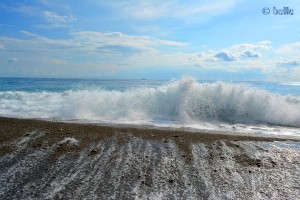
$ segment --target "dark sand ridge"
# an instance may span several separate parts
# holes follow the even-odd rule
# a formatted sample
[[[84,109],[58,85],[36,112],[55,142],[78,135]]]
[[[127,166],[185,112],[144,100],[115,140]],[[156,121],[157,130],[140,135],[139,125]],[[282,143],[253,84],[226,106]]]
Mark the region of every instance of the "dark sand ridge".
[[[264,199],[273,198],[290,199],[300,195],[300,186],[297,182],[300,176],[299,149],[279,148],[273,148],[274,141],[280,141],[283,146],[292,141],[299,145],[300,138],[283,136],[265,136],[261,137],[245,135],[231,135],[223,133],[201,132],[144,127],[115,126],[54,122],[36,120],[4,118],[0,118],[0,176],[1,180],[0,199],[31,198],[43,198],[54,199],[65,198],[80,199],[84,197],[91,199],[95,197],[105,199],[113,197],[117,199],[131,199],[135,197],[145,199],[152,197],[166,199],[198,198],[209,199]],[[67,138],[76,140],[79,144],[72,144],[69,139],[62,143]],[[57,184],[57,181],[67,179],[66,183]],[[8,180],[13,180],[13,184],[6,184]],[[269,180],[268,184],[264,185],[262,181]],[[108,182],[112,182],[110,187],[106,186]],[[16,174],[22,174],[17,179]],[[23,168],[26,163],[30,166]],[[78,167],[78,171],[71,170]],[[258,184],[260,188],[255,189]],[[60,185],[56,187],[52,185]]]

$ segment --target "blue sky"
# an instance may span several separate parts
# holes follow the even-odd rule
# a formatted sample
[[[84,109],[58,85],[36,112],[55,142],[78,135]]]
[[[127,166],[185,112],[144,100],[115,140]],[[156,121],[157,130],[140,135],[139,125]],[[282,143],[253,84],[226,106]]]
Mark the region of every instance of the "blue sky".
[[[83,1],[51,0],[8,0],[0,2],[0,77],[46,77],[111,78],[151,78],[162,79],[179,78],[186,75],[206,80],[248,80],[271,81],[300,81],[300,4],[295,1],[259,1],[230,0],[202,1],[198,0],[186,1],[175,0],[171,1],[135,1],[131,0],[115,1],[105,1],[87,0]],[[287,7],[294,10],[294,15],[274,15],[273,8],[280,9]],[[261,10],[266,7],[270,8],[270,15],[264,15]]]

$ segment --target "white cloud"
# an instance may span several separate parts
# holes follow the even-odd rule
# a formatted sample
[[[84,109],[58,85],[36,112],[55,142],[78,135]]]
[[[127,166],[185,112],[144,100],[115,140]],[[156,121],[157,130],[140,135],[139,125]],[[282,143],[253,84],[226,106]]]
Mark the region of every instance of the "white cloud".
[[[285,61],[281,61],[276,64],[278,65],[276,66],[289,68],[296,67],[300,66],[300,62],[296,60],[283,60]]]
[[[91,32],[86,31],[82,32],[75,32],[71,34],[73,37],[73,43],[80,44],[84,48],[91,51],[108,50],[114,49],[115,50],[121,50],[126,47],[124,50],[131,51],[142,51],[151,50],[155,51],[155,47],[164,46],[171,46],[178,47],[186,45],[185,43],[178,42],[166,40],[162,40],[145,36],[134,36],[125,34],[118,32],[105,33],[97,32]]]
[[[47,57],[43,57],[42,60],[44,63],[52,64],[57,65],[62,65],[67,63],[67,61],[62,59]]]
[[[219,15],[226,13],[230,11],[234,8],[237,3],[237,0],[231,0],[223,1],[225,0],[208,1],[204,2],[195,0],[185,2],[174,0],[158,1],[160,0],[145,1],[141,1],[130,0],[126,1],[122,1],[110,3],[103,3],[105,4],[119,10],[128,16],[130,16],[139,19],[148,19],[169,18],[173,18],[183,20],[190,23],[198,23],[202,21],[206,20],[214,16]]]
[[[269,41],[260,41],[262,42],[254,43],[250,43],[237,44],[230,47],[222,50],[222,51],[226,52],[220,55],[217,57],[224,60],[231,61],[238,60],[238,58],[242,59],[249,58],[260,58],[262,57],[264,52],[267,52],[271,50],[272,49],[271,42]],[[224,55],[227,54],[229,55]]]
[[[261,41],[256,44],[265,45],[269,45],[273,42],[266,40],[265,41]]]
[[[39,0],[40,3],[46,6],[49,6],[50,3],[49,0]]]
[[[132,54],[141,54],[147,52],[151,52],[152,55],[160,52],[162,48],[168,47],[169,48],[177,48],[186,45],[185,43],[177,42],[176,41],[162,40],[145,36],[137,36],[129,35],[118,32],[107,33],[86,31],[82,32],[72,32],[69,39],[60,40],[43,37],[24,30],[19,32],[31,37],[28,39],[18,39],[6,37],[0,37],[0,42],[7,46],[11,50],[25,53],[32,52],[49,54],[50,53],[75,55],[78,54],[81,56],[96,55],[100,57],[107,56],[128,56]]]
[[[266,75],[270,74],[274,74],[279,75],[284,72],[276,65],[278,61],[273,58],[268,56],[272,56],[272,47],[270,46],[271,42],[267,41],[255,43],[250,43],[237,44],[227,48],[218,50],[208,50],[204,52],[200,52],[187,55],[187,59],[191,65],[205,69],[215,69],[228,71],[233,72],[237,72],[245,70],[257,70]],[[263,58],[262,53],[267,53]],[[199,54],[201,56],[195,56]]]
[[[41,18],[39,19],[44,19],[44,21],[46,21],[41,24],[35,26],[35,27],[44,28],[58,28],[67,27],[73,22],[77,21],[78,19],[74,16],[70,14],[64,15],[60,15],[54,12],[50,11],[46,11],[41,8],[42,7],[33,6],[29,6],[25,4],[20,3],[16,3],[14,6],[4,5],[0,5],[2,7],[7,11],[20,13],[27,16]],[[39,3],[46,5],[48,1],[42,1]],[[62,9],[64,10],[69,10],[64,12],[68,13],[72,12],[68,9]],[[62,10],[61,8],[59,9]]]
[[[217,53],[213,56],[216,58],[220,59],[224,61],[237,61],[237,57],[231,53],[223,51]]]
[[[277,49],[275,52],[282,55],[288,55],[299,56],[300,52],[300,42],[294,42],[296,43],[292,43],[286,44]]]
[[[0,50],[4,50],[5,49],[4,45],[0,44]]]
[[[216,62],[228,61],[232,61],[249,62],[249,59],[247,60],[244,59],[250,58],[254,58],[258,59],[262,58],[262,53],[271,50],[272,48],[269,44],[272,42],[266,41],[252,44],[245,43],[243,44],[237,44],[227,48],[218,50],[212,50],[199,53],[202,55],[199,57],[195,57],[195,55],[191,55],[190,61],[207,62],[214,62],[214,65],[216,65]]]
[[[170,2],[165,2],[159,1],[161,2],[155,1],[134,1],[136,2],[130,1],[124,1],[120,3],[112,5],[113,7],[121,9],[126,14],[136,18],[149,19],[157,18],[160,17],[164,16],[167,11],[168,13],[168,11],[170,7]]]
[[[46,28],[53,28],[65,27],[69,25],[71,23],[77,21],[77,18],[75,16],[71,15],[59,15],[54,12],[46,11],[43,12],[43,17],[46,19],[50,26],[50,27],[48,25],[48,27],[44,25],[38,25],[38,27]]]
[[[254,44],[239,44],[223,49],[210,50],[199,52],[186,53],[182,52],[182,47],[188,44],[179,42],[159,39],[145,36],[137,36],[116,32],[107,33],[87,31],[79,32],[71,32],[70,38],[62,40],[48,38],[26,31],[20,32],[30,37],[24,39],[20,39],[5,37],[0,37],[0,42],[5,48],[6,57],[18,58],[17,60],[12,59],[10,63],[17,62],[19,58],[22,62],[18,62],[19,68],[24,68],[25,59],[28,67],[29,73],[32,65],[39,66],[35,69],[37,73],[50,73],[51,66],[56,66],[53,75],[55,75],[55,71],[62,74],[70,71],[74,71],[73,75],[83,76],[81,66],[89,66],[89,71],[86,75],[96,74],[101,72],[102,74],[115,73],[120,70],[129,69],[136,69],[157,66],[174,68],[173,69],[186,67],[189,69],[197,67],[203,70],[212,69],[234,72],[238,72],[248,70],[253,70],[258,71],[266,76],[271,78],[292,77],[296,79],[297,70],[300,65],[299,59],[287,58],[284,60],[273,57],[270,45]],[[266,52],[265,56],[261,58],[261,52]],[[292,69],[296,74],[291,74]],[[257,59],[247,59],[253,57]],[[233,62],[224,62],[226,61],[235,61]]]
[[[43,15],[48,22],[55,25],[63,25],[77,21],[77,18],[71,15],[59,15],[53,12],[48,11],[44,11],[43,14]]]
[[[233,45],[232,49],[233,47],[233,49],[242,50],[270,50],[272,48],[269,44],[271,43],[263,44],[259,43],[255,44],[249,44],[245,43],[243,44]]]
[[[258,58],[263,56],[259,53],[251,51],[246,51],[244,52],[240,55],[246,57],[251,58]]]
[[[20,33],[21,33],[28,36],[33,37],[39,37],[39,35],[35,34],[32,33],[24,30],[21,30]]]
[[[31,6],[20,4],[18,2],[18,4],[14,6],[2,5],[3,8],[9,11],[14,12],[20,13],[24,15],[31,16],[35,16],[39,15],[40,10],[37,7]]]
[[[292,81],[299,81],[300,79],[300,67],[296,67],[298,68],[293,68],[287,76],[287,80]]]
[[[80,32],[74,32],[70,34],[72,38],[63,40],[57,40],[51,39],[34,34],[27,31],[19,31],[22,33],[33,38],[23,40],[5,37],[0,37],[0,42],[21,50],[42,51],[40,50],[49,51],[56,51],[64,53],[71,53],[78,52],[90,54],[110,54],[127,53],[134,52],[132,53],[147,51],[156,52],[164,46],[173,47],[180,47],[186,45],[185,43],[167,40],[162,40],[150,37],[144,36],[136,36],[124,34],[119,32],[115,32],[107,33],[86,31]]]

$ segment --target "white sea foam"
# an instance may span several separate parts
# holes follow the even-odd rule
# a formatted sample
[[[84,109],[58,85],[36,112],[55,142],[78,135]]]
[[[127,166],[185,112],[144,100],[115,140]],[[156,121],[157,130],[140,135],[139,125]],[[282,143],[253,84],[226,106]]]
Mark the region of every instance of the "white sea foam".
[[[0,112],[1,116],[9,116],[27,118],[40,118],[64,120],[77,120],[106,122],[113,123],[120,123],[124,122],[140,124],[153,124],[157,123],[176,124],[199,124],[212,121],[217,122],[250,124],[257,123],[278,125],[300,127],[300,97],[290,96],[285,96],[250,87],[242,84],[233,84],[220,82],[214,83],[199,83],[193,79],[189,78],[185,78],[180,80],[171,82],[156,88],[138,88],[125,91],[124,92],[92,89],[68,91],[60,93],[58,92],[22,92],[18,91],[0,92]]]
[[[281,85],[294,86],[300,86],[300,82],[283,82],[285,83],[280,83]]]
[[[74,138],[67,137],[62,140],[63,141],[58,142],[58,145],[68,144],[66,145],[70,146],[78,146],[78,142],[80,142]]]

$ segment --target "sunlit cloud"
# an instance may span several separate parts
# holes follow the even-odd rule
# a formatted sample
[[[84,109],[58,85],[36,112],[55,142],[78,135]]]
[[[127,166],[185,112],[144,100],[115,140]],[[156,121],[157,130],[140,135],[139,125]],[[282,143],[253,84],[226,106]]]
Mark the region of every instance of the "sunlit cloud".
[[[147,51],[157,52],[159,48],[164,46],[177,47],[185,46],[187,44],[179,42],[167,40],[162,40],[146,36],[134,36],[125,34],[118,32],[107,33],[86,31],[82,32],[74,32],[70,33],[71,38],[63,40],[57,40],[44,37],[22,30],[21,33],[32,38],[24,40],[14,38],[0,37],[0,41],[8,46],[12,49],[16,49],[24,51],[40,51],[53,52],[53,51],[65,53],[69,52],[70,53],[79,52],[89,54],[100,54],[98,53],[107,54],[117,54],[121,52],[125,53],[132,51],[132,52]]]
[[[44,18],[49,22],[51,26],[57,26],[57,27],[69,25],[67,24],[77,21],[77,18],[75,16],[71,15],[59,15],[53,12],[47,11],[45,11],[42,13]]]
[[[270,42],[262,44],[261,42],[251,44],[251,43],[236,44],[224,49],[209,49],[205,51],[201,51],[189,53],[180,52],[181,48],[188,46],[188,44],[176,41],[168,40],[163,40],[147,36],[130,35],[119,32],[111,32],[105,33],[101,32],[89,31],[71,32],[68,39],[51,39],[22,29],[20,32],[29,38],[23,39],[8,37],[0,37],[0,43],[3,51],[12,52],[16,55],[23,56],[22,63],[36,63],[32,66],[28,65],[35,73],[40,73],[44,74],[47,66],[51,69],[53,75],[62,74],[68,70],[76,69],[72,76],[83,75],[83,69],[88,68],[94,73],[88,73],[85,75],[90,75],[99,73],[110,74],[116,73],[120,70],[129,69],[136,69],[155,66],[162,66],[173,69],[180,68],[192,69],[194,68],[223,70],[233,73],[250,70],[257,70],[268,77],[272,78],[277,76],[299,78],[297,75],[300,64],[299,60],[282,60],[267,56],[263,57],[261,53],[266,52],[269,54],[279,51],[270,46]],[[12,57],[9,61],[10,64],[19,62],[19,58]],[[33,51],[36,58],[29,58]],[[289,68],[296,72],[291,75]],[[78,62],[73,62],[75,57]],[[108,70],[107,65],[112,67]],[[85,66],[81,70],[80,66]],[[49,66],[55,66],[53,69]],[[59,66],[64,67],[62,70]],[[35,61],[29,60],[34,59]]]

